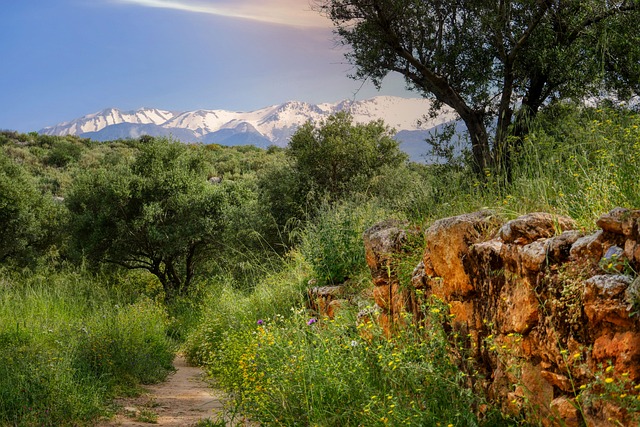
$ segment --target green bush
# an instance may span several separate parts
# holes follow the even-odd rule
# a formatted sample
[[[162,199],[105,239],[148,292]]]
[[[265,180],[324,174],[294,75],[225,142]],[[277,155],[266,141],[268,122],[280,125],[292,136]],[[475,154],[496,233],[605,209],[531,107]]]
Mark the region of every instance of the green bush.
[[[126,393],[137,388],[138,384],[162,380],[171,369],[172,347],[166,335],[166,317],[162,308],[144,299],[132,304],[127,301],[115,299],[101,281],[84,274],[67,270],[59,272],[44,268],[21,275],[4,270],[0,271],[0,410],[0,426],[60,426],[87,425],[100,416],[106,414],[109,399],[118,393]]]
[[[374,203],[363,201],[351,201],[335,206],[326,206],[321,210],[316,219],[309,223],[302,235],[300,248],[301,252],[313,270],[313,275],[320,286],[328,284],[337,284],[356,277],[366,270],[366,264],[364,256],[363,234],[365,230],[381,220],[389,218],[392,214],[388,211],[378,207]]]

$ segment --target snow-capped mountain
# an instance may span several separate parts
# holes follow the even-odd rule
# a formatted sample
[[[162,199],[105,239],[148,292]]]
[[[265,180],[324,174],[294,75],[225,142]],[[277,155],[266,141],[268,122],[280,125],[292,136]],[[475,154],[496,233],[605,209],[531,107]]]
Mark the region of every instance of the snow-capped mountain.
[[[63,136],[71,134],[81,136],[86,133],[91,132],[97,132],[109,126],[125,123],[134,124],[153,124],[160,125],[173,118],[175,114],[169,111],[146,108],[142,108],[135,111],[123,112],[116,108],[109,108],[99,112],[87,115],[78,119],[68,122],[61,123],[41,130],[40,133]]]
[[[251,144],[263,147],[273,144],[284,147],[297,128],[309,120],[317,122],[336,112],[349,111],[353,116],[355,122],[364,123],[381,119],[401,135],[411,133],[415,141],[416,132],[424,132],[455,119],[455,114],[446,110],[435,119],[424,119],[431,105],[429,100],[404,98],[388,96],[378,96],[370,99],[359,101],[343,101],[336,103],[310,104],[305,102],[292,101],[249,112],[236,112],[224,110],[202,110],[178,112],[147,108],[130,111],[120,111],[114,107],[70,121],[42,129],[40,133],[51,135],[76,135],[102,141],[123,138],[137,138],[142,135],[161,136],[170,135],[184,142],[218,143],[225,145]]]

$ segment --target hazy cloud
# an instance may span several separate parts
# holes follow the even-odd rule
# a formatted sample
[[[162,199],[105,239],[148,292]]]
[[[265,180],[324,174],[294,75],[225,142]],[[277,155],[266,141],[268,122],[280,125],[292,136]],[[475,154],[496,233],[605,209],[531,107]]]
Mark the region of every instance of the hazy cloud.
[[[173,9],[197,13],[202,13],[234,18],[245,19],[287,26],[319,28],[327,28],[331,26],[330,21],[316,12],[312,11],[307,0],[240,0],[226,1],[172,0],[114,0],[120,3],[126,3],[149,7]]]

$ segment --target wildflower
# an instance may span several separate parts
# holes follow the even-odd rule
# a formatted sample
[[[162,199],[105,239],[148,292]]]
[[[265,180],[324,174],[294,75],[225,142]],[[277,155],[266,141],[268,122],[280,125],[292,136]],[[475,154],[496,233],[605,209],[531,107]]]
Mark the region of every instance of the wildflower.
[[[317,322],[317,320],[314,316],[313,318],[311,318],[307,321],[307,325],[309,325],[309,326]]]
[[[440,309],[436,308],[434,308],[430,311],[435,314],[436,314],[440,313]]]
[[[262,319],[258,319],[257,321],[257,325],[261,326],[262,324],[263,326],[264,321]]]
[[[608,384],[613,383],[614,381],[614,379],[610,377],[606,378],[605,378],[604,382]]]
[[[352,348],[353,347],[356,347],[358,344],[358,342],[354,340],[352,340],[350,344]]]
[[[605,372],[610,372],[614,369],[613,368],[612,366],[608,366],[605,370]]]

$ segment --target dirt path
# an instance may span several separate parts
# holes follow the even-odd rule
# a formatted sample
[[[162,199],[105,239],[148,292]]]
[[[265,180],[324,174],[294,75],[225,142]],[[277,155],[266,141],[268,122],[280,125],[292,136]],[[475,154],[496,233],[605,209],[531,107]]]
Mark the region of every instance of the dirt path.
[[[210,420],[212,423],[202,423],[202,427],[225,426],[245,426],[256,425],[240,420],[222,422],[223,418],[223,405],[222,394],[210,388],[204,378],[204,374],[200,368],[188,366],[183,356],[177,356],[173,363],[177,371],[166,381],[156,385],[146,387],[148,392],[136,398],[119,399],[116,403],[121,407],[117,416],[110,420],[99,423],[97,427],[132,426],[145,426],[182,427],[193,426],[202,420]]]

